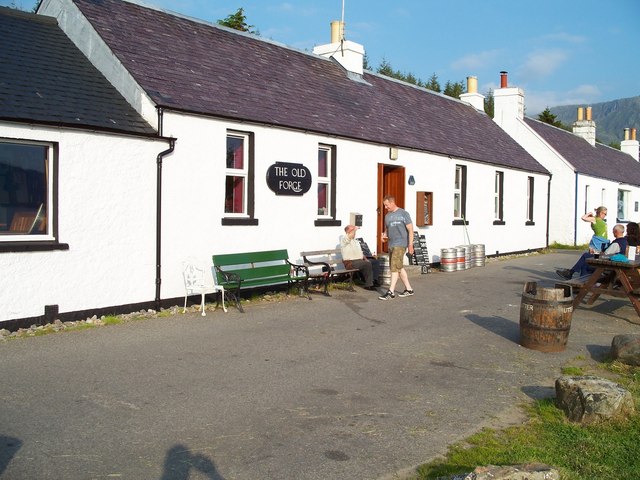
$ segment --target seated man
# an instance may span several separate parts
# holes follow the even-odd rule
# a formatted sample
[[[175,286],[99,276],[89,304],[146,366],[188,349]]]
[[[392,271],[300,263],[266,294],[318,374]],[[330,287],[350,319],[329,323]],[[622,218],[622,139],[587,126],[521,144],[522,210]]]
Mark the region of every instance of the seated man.
[[[593,272],[593,269],[587,264],[586,260],[595,256],[589,252],[585,252],[571,269],[560,269],[555,272],[561,277],[567,280],[571,279],[574,273],[579,273],[579,276],[584,276]],[[613,228],[613,234],[615,239],[604,252],[604,255],[614,255],[618,253],[625,254],[627,246],[627,240],[624,236],[624,225],[620,224],[616,224]]]
[[[345,267],[349,269],[354,268],[359,270],[364,279],[364,288],[368,290],[375,290],[373,275],[373,270],[371,262],[367,260],[363,253],[359,242],[355,238],[355,233],[358,227],[348,224],[345,228],[345,235],[341,237],[340,242],[342,257]]]

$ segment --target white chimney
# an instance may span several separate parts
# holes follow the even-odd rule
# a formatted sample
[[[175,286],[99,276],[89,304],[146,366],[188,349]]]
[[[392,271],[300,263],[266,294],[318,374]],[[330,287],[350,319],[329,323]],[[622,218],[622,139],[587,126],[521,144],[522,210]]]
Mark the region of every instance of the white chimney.
[[[484,111],[484,101],[485,97],[477,92],[477,77],[473,76],[467,76],[467,93],[461,94],[459,99],[469,104],[478,110]]]
[[[515,87],[508,87],[507,76],[507,72],[503,71],[501,73],[501,81],[500,88],[494,91],[494,121],[508,133],[512,132],[516,128],[518,121],[524,119],[524,93],[522,89]]]
[[[314,47],[313,53],[328,58],[333,58],[349,72],[359,75],[363,75],[363,61],[365,52],[363,46],[344,39],[344,23],[340,21],[333,21],[331,24],[331,43],[324,45]]]
[[[574,134],[586,140],[593,146],[595,146],[596,138],[596,125],[592,118],[592,107],[586,107],[585,112],[585,119],[583,119],[583,108],[578,106],[577,121],[573,123],[572,129]]]
[[[640,161],[640,142],[636,138],[636,128],[625,128],[624,131],[625,135],[625,139],[621,143],[621,151],[630,155],[637,161]]]

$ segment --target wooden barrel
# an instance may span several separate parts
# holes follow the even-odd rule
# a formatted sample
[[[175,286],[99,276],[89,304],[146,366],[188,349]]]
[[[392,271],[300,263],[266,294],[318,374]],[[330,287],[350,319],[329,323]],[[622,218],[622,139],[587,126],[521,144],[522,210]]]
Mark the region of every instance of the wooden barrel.
[[[388,287],[391,283],[391,276],[389,256],[387,255],[379,255],[378,260],[380,267],[380,278],[378,279],[380,284]]]
[[[484,244],[475,244],[471,246],[473,250],[473,254],[474,258],[475,266],[481,266],[479,267],[485,266],[485,248]]]
[[[524,287],[521,303],[520,314],[520,344],[524,347],[545,352],[556,352],[563,351],[566,347],[571,324],[573,308],[573,299],[569,292],[559,288],[537,288],[536,282],[527,282]]]
[[[457,270],[457,248],[444,248],[446,249],[441,249],[440,263],[442,272],[453,272]]]

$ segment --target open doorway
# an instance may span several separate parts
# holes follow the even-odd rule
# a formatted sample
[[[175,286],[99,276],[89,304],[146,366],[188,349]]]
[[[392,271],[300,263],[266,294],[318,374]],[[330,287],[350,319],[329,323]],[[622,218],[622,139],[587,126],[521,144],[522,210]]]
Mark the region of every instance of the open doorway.
[[[377,230],[377,250],[378,254],[388,252],[387,244],[382,242],[382,233],[384,230],[384,217],[386,212],[382,204],[384,196],[389,195],[393,195],[396,199],[396,203],[400,208],[405,208],[405,167],[383,164],[378,164],[378,177]]]

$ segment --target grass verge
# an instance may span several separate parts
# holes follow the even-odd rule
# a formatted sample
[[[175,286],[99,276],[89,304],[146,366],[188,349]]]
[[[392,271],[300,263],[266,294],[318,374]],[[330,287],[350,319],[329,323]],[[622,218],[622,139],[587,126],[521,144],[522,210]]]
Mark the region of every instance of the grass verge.
[[[417,471],[419,480],[436,479],[472,472],[477,465],[508,465],[530,463],[543,463],[557,468],[563,480],[615,480],[640,478],[640,414],[636,413],[628,420],[585,426],[567,421],[561,410],[556,407],[553,399],[537,400],[526,408],[530,420],[524,424],[500,430],[484,429],[463,442],[451,446],[446,457],[421,466]],[[586,371],[584,367],[567,366],[563,370],[564,375],[576,375],[591,374],[604,377],[610,377],[632,393],[636,406],[640,397],[640,368],[628,366],[616,361],[597,365]]]

